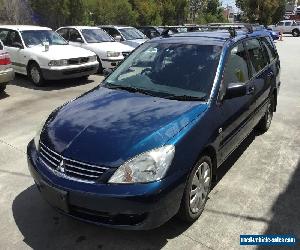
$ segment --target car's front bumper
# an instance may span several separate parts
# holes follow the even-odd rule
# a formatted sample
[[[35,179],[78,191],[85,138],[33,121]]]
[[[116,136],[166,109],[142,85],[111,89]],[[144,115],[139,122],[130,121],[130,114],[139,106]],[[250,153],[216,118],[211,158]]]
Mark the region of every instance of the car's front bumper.
[[[65,79],[78,78],[94,74],[98,71],[99,64],[97,62],[91,64],[73,67],[62,67],[64,68],[55,67],[49,69],[45,68],[41,68],[42,74],[45,80],[56,80]]]
[[[84,221],[116,228],[136,230],[145,230],[158,227],[167,221],[175,215],[179,209],[185,184],[185,176],[180,176],[176,174],[161,181],[147,184],[123,185],[100,183],[95,184],[78,182],[60,177],[48,169],[39,158],[38,153],[33,142],[30,142],[27,149],[29,170],[36,183],[39,190],[44,197],[51,205],[67,215]],[[45,195],[45,188],[48,189],[51,188],[51,192],[57,193],[58,196],[62,195],[63,205],[57,206],[57,197],[54,202],[48,195]]]
[[[15,73],[14,75],[14,70],[12,68],[8,68],[8,69],[1,71],[0,69],[0,85],[6,84],[7,83],[14,79]]]
[[[114,69],[119,63],[123,61],[123,59],[101,59],[102,67],[105,69]]]

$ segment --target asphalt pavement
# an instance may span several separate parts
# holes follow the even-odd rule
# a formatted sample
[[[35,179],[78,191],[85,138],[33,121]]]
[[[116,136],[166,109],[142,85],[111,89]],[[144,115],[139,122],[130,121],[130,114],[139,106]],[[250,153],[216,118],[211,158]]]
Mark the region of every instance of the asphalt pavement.
[[[92,76],[87,80],[74,80],[51,82],[46,88],[35,88],[24,76],[18,76],[7,88],[6,94],[0,94],[0,249],[158,249],[240,249],[239,240],[240,234],[294,234],[300,239],[300,79],[300,38],[285,37],[283,42],[277,42],[277,47],[280,55],[282,68],[282,87],[279,94],[278,107],[270,130],[262,135],[253,132],[218,171],[220,179],[211,192],[205,210],[199,220],[192,225],[186,225],[175,218],[160,228],[150,231],[124,231],[105,228],[80,222],[57,213],[42,199],[35,186],[27,168],[26,155],[26,145],[34,137],[36,129],[46,116],[56,107],[98,85],[104,77],[98,75]],[[255,249],[255,247],[244,247],[242,249]]]

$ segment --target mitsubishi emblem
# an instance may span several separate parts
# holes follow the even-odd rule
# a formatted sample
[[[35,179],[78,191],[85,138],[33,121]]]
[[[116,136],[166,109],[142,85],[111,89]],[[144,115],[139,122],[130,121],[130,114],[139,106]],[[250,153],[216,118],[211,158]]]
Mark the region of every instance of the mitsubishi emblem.
[[[65,163],[63,159],[59,164],[59,166],[57,168],[58,171],[62,173],[66,172],[65,171]]]

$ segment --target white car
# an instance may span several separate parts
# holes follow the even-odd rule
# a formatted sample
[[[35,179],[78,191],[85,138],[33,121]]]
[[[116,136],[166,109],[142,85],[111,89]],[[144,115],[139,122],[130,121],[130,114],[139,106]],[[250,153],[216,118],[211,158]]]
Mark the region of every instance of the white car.
[[[108,25],[104,25],[99,27],[105,30],[105,31],[116,40],[119,41],[124,44],[127,45],[131,46],[135,48],[144,43],[149,39],[142,32],[135,28],[130,26],[120,26]]]
[[[28,26],[9,25],[5,26],[0,26],[0,37],[7,51],[10,55],[13,67],[15,72],[26,75],[30,78],[35,85],[42,86],[46,80],[55,80],[73,78],[86,77],[97,72],[98,68],[98,63],[96,55],[92,52],[81,48],[76,48],[70,45],[59,35],[54,31],[49,28],[34,26]]]
[[[281,33],[287,34],[291,34],[295,37],[299,37],[300,35],[300,25],[294,20],[286,20],[279,22],[279,23],[272,27],[274,31],[283,32]]]
[[[8,53],[6,52],[2,43],[0,39],[0,93],[5,90],[6,86],[6,84],[10,81],[14,79],[14,71],[12,68],[10,57]]]
[[[84,48],[92,51],[97,54],[99,63],[99,72],[101,72],[105,69],[113,69],[121,61],[128,55],[129,55],[134,48],[130,46],[122,44],[116,41],[109,35],[103,30],[97,27],[83,26],[70,26],[66,27],[62,27],[57,30],[57,33],[61,35],[65,40],[69,41],[69,44],[75,46]]]

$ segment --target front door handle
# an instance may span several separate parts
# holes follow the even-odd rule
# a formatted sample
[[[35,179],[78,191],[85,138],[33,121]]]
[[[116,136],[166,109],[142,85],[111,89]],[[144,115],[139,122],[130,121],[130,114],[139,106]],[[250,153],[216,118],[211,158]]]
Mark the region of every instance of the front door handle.
[[[254,86],[249,86],[247,91],[247,95],[250,95],[254,94],[255,90],[255,86],[253,85]]]

